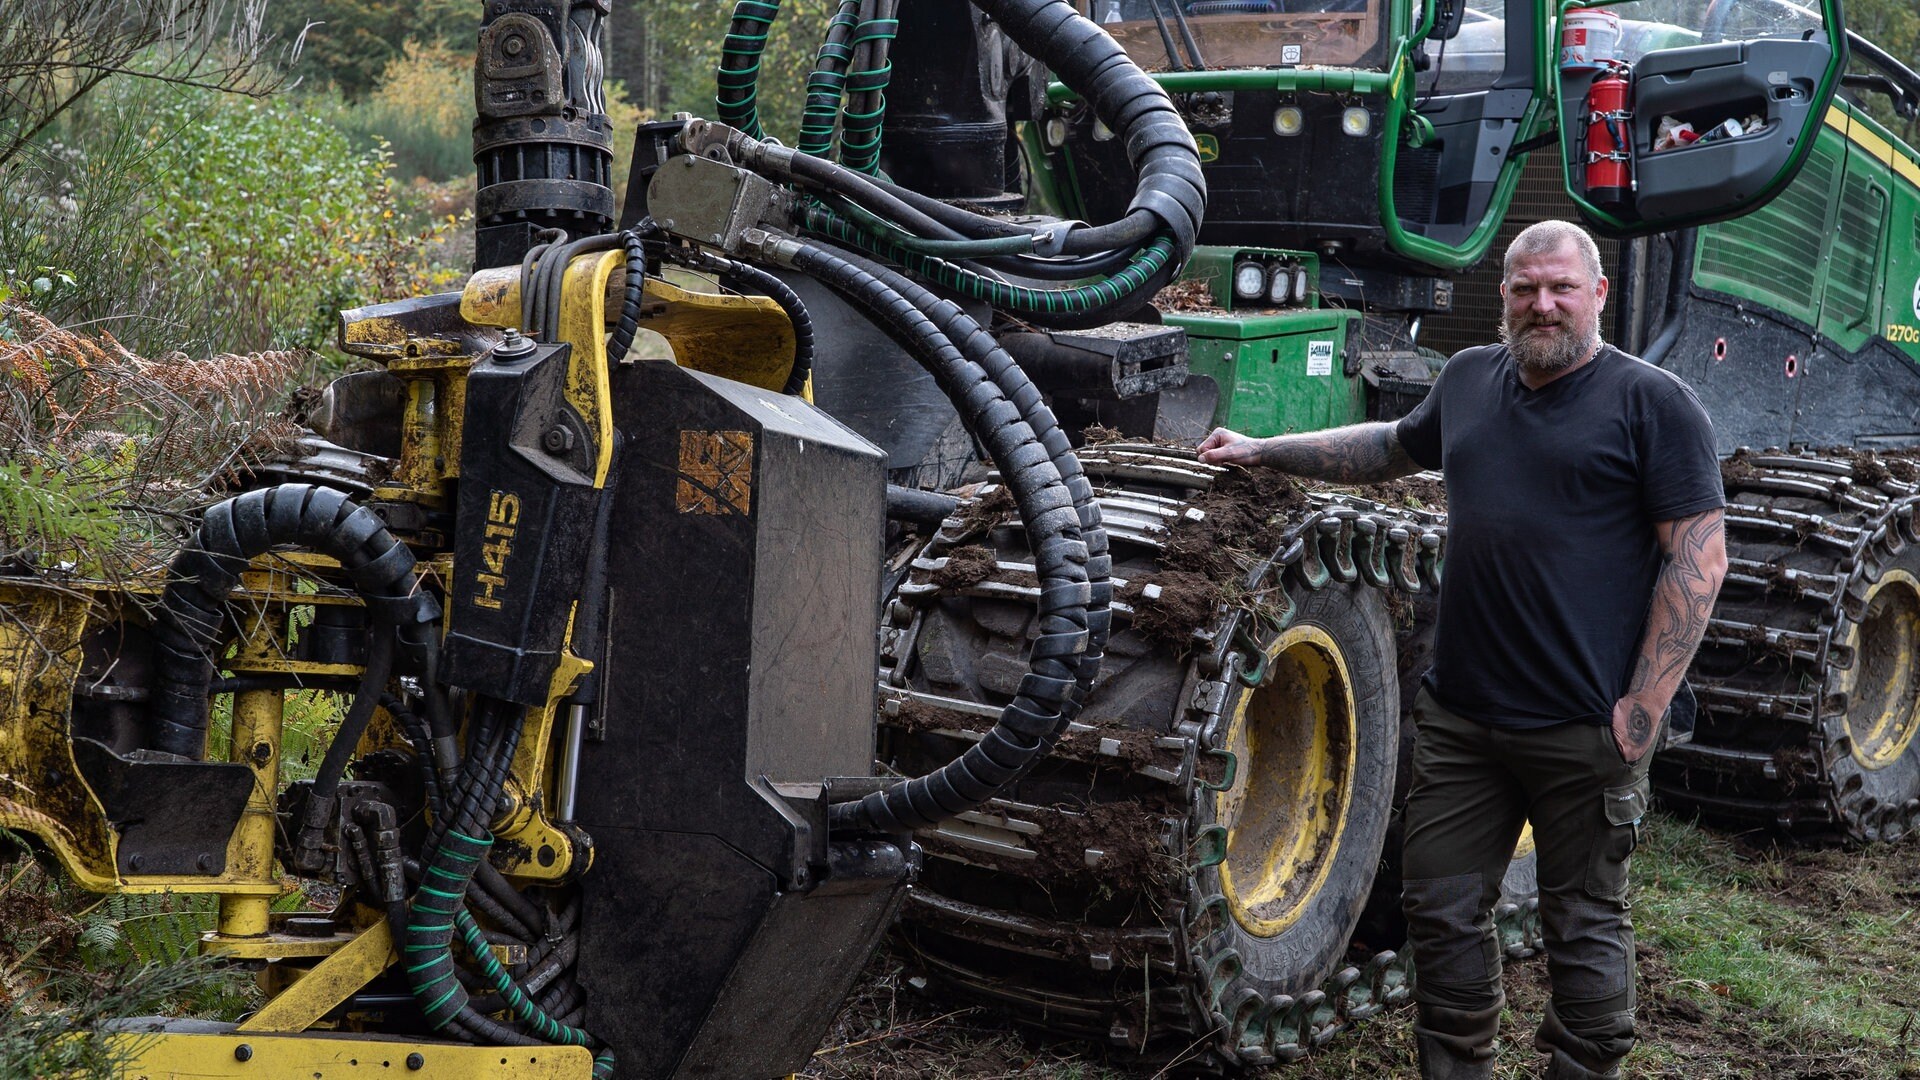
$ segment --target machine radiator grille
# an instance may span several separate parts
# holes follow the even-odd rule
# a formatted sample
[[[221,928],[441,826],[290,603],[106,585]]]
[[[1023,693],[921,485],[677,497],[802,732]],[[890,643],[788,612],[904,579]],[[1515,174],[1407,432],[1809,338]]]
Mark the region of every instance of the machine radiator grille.
[[[1819,295],[1819,278],[1825,226],[1837,162],[1830,148],[1817,144],[1798,178],[1775,199],[1755,212],[1703,229],[1695,278],[1701,285],[1753,296],[1809,323],[1814,321]]]

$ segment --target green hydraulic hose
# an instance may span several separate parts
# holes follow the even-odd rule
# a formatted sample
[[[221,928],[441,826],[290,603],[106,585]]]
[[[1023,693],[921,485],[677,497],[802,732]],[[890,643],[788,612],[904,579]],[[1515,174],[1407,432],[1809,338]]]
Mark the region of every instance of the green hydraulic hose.
[[[927,239],[916,236],[852,201],[841,197],[829,196],[827,212],[845,219],[852,218],[849,224],[867,233],[879,242],[888,243],[913,253],[943,258],[972,258],[1033,253],[1038,237],[1030,233],[978,239],[956,240]]]
[[[531,1000],[498,961],[481,929],[468,912],[461,908],[454,913],[456,925],[469,952],[479,964],[482,972],[518,1018],[529,1026],[535,1035],[551,1044],[590,1046],[596,1041],[585,1031],[558,1022]]]
[[[854,55],[863,64],[848,73],[841,125],[841,159],[847,167],[870,175],[878,173],[883,121],[886,109],[884,92],[890,80],[891,66],[888,54],[892,40],[897,36],[899,20],[889,17],[864,19],[856,29],[853,42]],[[884,15],[892,15],[892,4],[887,0],[880,0],[875,9]]]
[[[850,245],[903,266],[914,274],[1003,310],[1058,315],[1083,312],[1102,305],[1115,303],[1137,290],[1165,266],[1173,256],[1173,243],[1165,235],[1156,235],[1136,251],[1127,266],[1113,276],[1089,284],[1062,289],[1040,289],[1008,284],[939,258],[918,254],[865,233],[849,222],[819,207],[804,208],[800,223],[803,230]]]
[[[857,27],[860,0],[841,0],[827,28],[806,84],[806,99],[796,147],[800,152],[825,157],[831,149],[834,128],[845,90],[847,69],[853,56],[851,41]]]
[[[741,0],[735,5],[729,30],[723,42],[721,61],[716,77],[716,107],[719,120],[758,139],[765,138],[757,110],[757,81],[770,27],[779,10],[779,0]]]

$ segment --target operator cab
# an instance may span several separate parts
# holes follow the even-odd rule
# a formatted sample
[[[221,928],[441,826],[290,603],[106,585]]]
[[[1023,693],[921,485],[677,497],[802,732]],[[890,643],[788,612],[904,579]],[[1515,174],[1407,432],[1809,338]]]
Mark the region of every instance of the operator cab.
[[[1082,7],[1171,92],[1199,144],[1210,195],[1201,243],[1315,251],[1348,262],[1426,271],[1464,267],[1483,255],[1507,211],[1527,154],[1558,151],[1573,203],[1595,229],[1613,236],[1637,235],[1718,220],[1751,210],[1780,192],[1800,168],[1845,64],[1835,0],[1626,0],[1589,8],[1527,0],[1082,0]],[[1067,192],[1061,211],[1093,221],[1118,217],[1133,187],[1126,150],[1083,103],[1056,93],[1039,138],[1052,176]]]

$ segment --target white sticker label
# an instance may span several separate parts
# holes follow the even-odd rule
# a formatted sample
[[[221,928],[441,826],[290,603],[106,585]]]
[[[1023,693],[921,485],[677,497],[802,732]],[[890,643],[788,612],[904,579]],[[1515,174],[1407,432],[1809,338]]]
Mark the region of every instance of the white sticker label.
[[[1332,372],[1332,365],[1334,342],[1329,341],[1309,341],[1306,370],[1307,376],[1330,376]]]
[[[1913,296],[1913,308],[1916,319],[1920,319],[1920,280],[1916,280]]]
[[[1300,64],[1302,55],[1302,46],[1297,44],[1287,44],[1282,46],[1282,64]]]

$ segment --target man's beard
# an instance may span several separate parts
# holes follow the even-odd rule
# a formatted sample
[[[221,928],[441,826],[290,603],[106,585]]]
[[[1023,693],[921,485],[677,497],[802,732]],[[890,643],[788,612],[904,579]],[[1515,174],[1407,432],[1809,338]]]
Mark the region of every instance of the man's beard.
[[[1538,374],[1555,374],[1566,370],[1586,358],[1598,346],[1597,318],[1581,326],[1563,317],[1549,323],[1537,323],[1530,313],[1522,313],[1517,324],[1514,314],[1505,313],[1500,324],[1500,339],[1509,349],[1516,363],[1523,369]],[[1540,325],[1558,325],[1562,331],[1543,338],[1528,332]]]

